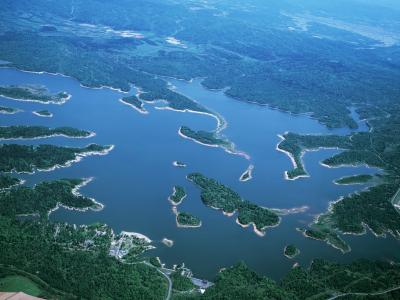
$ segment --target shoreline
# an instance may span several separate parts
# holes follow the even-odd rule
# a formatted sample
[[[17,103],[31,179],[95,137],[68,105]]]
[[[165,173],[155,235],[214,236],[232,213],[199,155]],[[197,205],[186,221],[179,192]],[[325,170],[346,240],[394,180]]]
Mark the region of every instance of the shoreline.
[[[23,185],[26,181],[27,180],[17,178],[18,180],[18,182],[10,186],[0,189],[0,192],[8,190],[14,187],[19,185]]]
[[[240,223],[240,222],[237,217],[235,221],[239,226],[241,226],[243,228],[249,228],[247,227],[252,226],[255,234],[261,237],[264,237],[266,234],[265,229],[267,228],[263,228],[263,230],[261,231],[257,229],[255,223],[253,222],[247,223],[249,224],[244,224]]]
[[[2,140],[34,140],[50,138],[55,137],[61,137],[75,139],[80,139],[91,138],[97,135],[96,134],[95,132],[89,132],[89,135],[85,136],[71,136],[64,134],[58,134],[44,135],[33,137],[24,137],[18,136],[20,137],[4,138],[0,138],[0,142]],[[0,126],[1,127],[10,127],[8,126]]]
[[[114,145],[110,145],[108,149],[106,149],[99,151],[93,151],[82,153],[75,154],[76,158],[65,162],[64,164],[57,164],[53,166],[46,169],[42,169],[35,166],[31,172],[27,171],[23,171],[17,172],[16,173],[15,168],[9,171],[5,171],[4,173],[26,174],[31,175],[35,174],[37,172],[49,172],[55,170],[59,168],[66,168],[71,166],[72,164],[80,161],[85,157],[94,155],[94,156],[98,155],[99,156],[107,155],[109,152],[113,150],[115,146]]]
[[[48,105],[52,104],[57,105],[62,105],[66,103],[72,96],[72,95],[65,92],[68,96],[66,98],[62,98],[62,100],[58,102],[52,100],[50,101],[45,102],[43,101],[32,99],[26,99],[14,98],[0,94],[0,97],[21,102],[27,102],[43,104]]]
[[[60,76],[65,78],[69,78],[77,81],[81,87],[91,89],[108,89],[122,93],[129,93],[129,91],[125,91],[121,90],[121,89],[103,85],[99,87],[93,87],[87,86],[82,84],[80,80],[72,76],[63,74],[61,73],[55,73],[44,71],[36,71],[24,70],[14,66],[6,65],[4,66],[0,66],[0,69],[13,69],[21,72],[35,74],[41,75],[46,74],[44,75]]]
[[[101,203],[97,201],[93,198],[84,196],[80,193],[80,189],[90,183],[94,178],[95,177],[90,177],[88,178],[83,178],[81,183],[75,186],[71,191],[72,194],[77,197],[83,197],[87,198],[91,200],[93,204],[93,206],[82,208],[73,207],[62,204],[58,202],[55,207],[49,210],[47,214],[48,217],[55,211],[61,208],[68,210],[75,211],[85,212],[89,210],[96,211],[100,211],[104,208],[104,204]]]

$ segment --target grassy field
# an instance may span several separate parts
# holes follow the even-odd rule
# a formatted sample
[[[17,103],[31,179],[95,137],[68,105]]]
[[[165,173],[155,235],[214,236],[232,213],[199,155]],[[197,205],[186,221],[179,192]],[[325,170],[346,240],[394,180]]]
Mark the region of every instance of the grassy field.
[[[31,280],[25,277],[17,275],[11,275],[0,279],[0,291],[7,292],[19,292],[21,291],[27,294],[34,296],[38,296],[42,294],[42,291],[37,284],[36,284]]]

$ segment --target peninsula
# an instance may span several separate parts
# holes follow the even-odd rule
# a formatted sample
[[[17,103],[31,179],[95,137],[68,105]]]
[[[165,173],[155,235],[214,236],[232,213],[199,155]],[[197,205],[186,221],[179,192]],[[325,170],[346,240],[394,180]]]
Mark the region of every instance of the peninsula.
[[[0,96],[15,100],[23,101],[36,102],[47,104],[62,104],[66,102],[71,96],[65,92],[59,92],[54,94],[49,91],[45,86],[41,85],[2,85],[0,88]]]
[[[335,184],[342,185],[362,184],[366,183],[373,179],[374,178],[372,175],[364,174],[360,174],[362,175],[357,175],[345,177],[343,177],[334,181]]]
[[[190,139],[200,144],[207,146],[218,147],[223,147],[228,148],[232,145],[231,144],[228,140],[217,137],[215,133],[214,132],[210,132],[199,130],[201,131],[195,131],[185,126],[181,126],[178,133],[184,138]]]
[[[130,96],[124,97],[120,99],[120,102],[129,106],[130,106],[141,113],[145,114],[148,113],[146,109],[144,109],[143,104],[143,103],[137,96],[134,95]]]
[[[95,144],[91,144],[85,147],[81,148],[66,147],[43,144],[35,146],[31,145],[7,144],[2,144],[0,147],[0,172],[11,172],[11,171],[32,173],[36,170],[41,171],[46,171],[61,167],[65,167],[69,166],[74,162],[80,161],[83,157],[91,155],[104,155],[112,150],[113,146],[102,146]]]
[[[19,125],[15,126],[0,126],[0,139],[33,139],[50,137],[55,136],[62,136],[72,138],[86,138],[91,137],[95,134],[89,131],[81,130],[70,127],[64,127],[50,128],[42,126],[28,126]]]
[[[4,192],[0,196],[0,209],[3,215],[13,216],[22,215],[45,215],[61,206],[72,209],[83,210],[92,209],[97,210],[102,208],[102,205],[90,198],[82,196],[77,192],[78,188],[86,181],[83,179],[62,179],[60,180],[46,182],[42,182],[34,187],[18,186]]]

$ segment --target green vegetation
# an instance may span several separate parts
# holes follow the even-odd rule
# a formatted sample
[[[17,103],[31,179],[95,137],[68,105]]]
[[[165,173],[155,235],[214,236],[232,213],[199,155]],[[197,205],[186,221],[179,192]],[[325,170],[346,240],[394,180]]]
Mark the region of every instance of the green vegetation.
[[[61,224],[49,222],[45,220],[19,221],[1,214],[0,219],[0,264],[11,265],[27,274],[40,280],[46,285],[59,291],[57,298],[74,298],[78,297],[86,299],[160,299],[166,295],[166,280],[156,270],[142,263],[134,264],[125,264],[113,257],[109,256],[110,238],[99,236],[104,239],[101,247],[94,247],[89,251],[76,246],[72,249],[69,234],[75,231],[69,230],[64,233],[58,229]],[[83,230],[77,230],[73,236],[81,236]],[[83,246],[92,244],[89,239]],[[73,229],[73,225],[68,228]]]
[[[338,249],[344,253],[351,251],[351,249],[349,245],[335,232],[326,227],[313,225],[311,229],[307,229],[297,228],[298,231],[302,232],[305,237],[309,238],[326,242],[330,245],[337,249]]]
[[[252,223],[259,232],[263,233],[267,227],[274,226],[280,223],[278,215],[271,210],[254,204],[241,198],[240,195],[222,184],[199,173],[192,173],[186,177],[201,188],[201,199],[206,206],[221,210],[225,213],[231,214],[238,210],[238,222],[243,225],[248,225]]]
[[[0,192],[0,205],[1,213],[8,216],[23,215],[34,215],[32,214],[46,215],[51,210],[55,208],[60,204],[69,208],[82,209],[90,208],[95,209],[101,208],[101,206],[89,198],[81,196],[73,192],[76,187],[84,182],[84,180],[78,179],[63,179],[49,182],[43,182],[37,185],[33,188],[22,186],[18,186],[6,191]]]
[[[23,292],[29,295],[34,296],[39,296],[43,293],[41,289],[33,281],[28,278],[22,276],[16,275],[10,275],[12,276],[7,276],[3,278],[0,278],[0,290],[3,292]]]
[[[4,144],[0,146],[0,171],[5,172],[10,172],[14,170],[17,172],[32,172],[36,169],[50,169],[59,166],[64,166],[75,160],[79,157],[91,154],[100,154],[111,149],[111,146],[102,146],[95,144],[88,145],[87,147],[81,148],[73,148],[50,145],[44,145],[32,146],[13,144]]]
[[[180,270],[176,271],[171,275],[171,279],[173,284],[172,288],[176,291],[189,291],[194,289],[196,287],[195,286],[189,278],[185,276],[181,275]]]
[[[343,185],[358,184],[366,183],[373,179],[373,177],[372,175],[362,174],[361,175],[357,175],[345,177],[335,180],[334,182],[337,184]]]
[[[387,232],[399,239],[400,225],[400,215],[394,205],[393,200],[400,184],[400,160],[398,154],[398,150],[400,146],[400,139],[397,134],[398,130],[397,126],[398,120],[394,112],[396,108],[392,107],[393,114],[384,117],[377,115],[377,119],[369,120],[369,125],[375,129],[368,132],[357,132],[347,136],[323,135],[302,135],[291,133],[286,133],[278,148],[292,153],[298,167],[293,171],[305,169],[300,159],[303,151],[312,150],[322,147],[332,148],[337,147],[343,151],[323,161],[324,166],[337,167],[344,165],[365,165],[382,169],[386,172],[380,176],[377,185],[366,190],[343,197],[342,199],[331,204],[329,210],[323,214],[311,225],[312,233],[308,232],[306,236],[314,237],[317,232],[321,235],[317,239],[325,241],[337,248],[346,251],[350,249],[339,236],[341,232],[356,234],[364,233],[367,226],[375,235],[384,236]],[[370,175],[361,175],[342,179],[339,183],[352,183],[371,179]],[[372,111],[360,111],[371,118]]]
[[[139,254],[148,249],[147,242],[139,237],[126,233],[115,235],[110,227],[102,224],[85,225],[79,226],[48,221],[47,212],[59,203],[73,208],[97,207],[92,199],[77,194],[75,188],[84,181],[78,179],[73,179],[39,183],[34,188],[18,186],[6,191],[0,192],[0,286],[9,289],[13,288],[42,296],[46,298],[69,299],[75,298],[92,299],[160,299],[165,296],[167,285],[165,278],[154,269],[142,263],[126,264],[121,262],[127,260],[132,261],[133,253]],[[43,217],[31,219],[14,218],[19,213],[38,213]]]
[[[10,85],[8,86],[0,86],[0,96],[1,96],[17,100],[26,101],[31,101],[43,103],[61,104],[65,102],[70,96],[65,92],[60,92],[56,94],[51,94],[45,86],[37,85]]]
[[[56,135],[57,136],[61,135],[62,136],[77,138],[81,138],[88,137],[92,135],[92,133],[84,130],[81,130],[70,127],[64,127],[50,128],[42,126],[25,126],[20,125],[16,126],[0,126],[0,139],[20,139],[18,138],[26,139],[39,138],[52,136]]]
[[[295,245],[291,244],[286,246],[285,245],[284,251],[284,255],[289,258],[291,259],[295,257],[300,254],[300,251]]]
[[[384,291],[394,287],[398,287],[400,283],[399,279],[400,269],[400,265],[387,262],[376,262],[365,260],[358,260],[349,264],[339,264],[317,259],[312,262],[311,266],[307,269],[300,267],[293,268],[284,277],[280,282],[275,282],[268,278],[257,274],[251,270],[243,263],[237,264],[220,272],[215,281],[215,285],[207,289],[203,296],[199,296],[200,299],[319,299],[327,299],[336,295],[352,293],[371,293]],[[384,299],[397,299],[389,294],[385,294]]]
[[[18,112],[19,110],[19,109],[8,107],[0,106],[0,114],[14,114]]]
[[[52,117],[52,113],[50,111],[46,110],[41,110],[37,111],[34,111],[34,115],[35,114],[39,116],[46,117]]]
[[[251,270],[243,263],[239,263],[234,266],[223,270],[224,271],[219,272],[215,280],[215,285],[207,289],[201,298],[202,299],[255,299],[297,299],[292,293],[286,291],[275,282],[267,277],[261,276]]]
[[[317,135],[300,135],[293,133],[285,133],[282,137],[282,141],[277,145],[278,149],[286,152],[290,153],[294,161],[294,168],[286,172],[288,179],[295,179],[299,177],[306,176],[308,175],[303,164],[302,157],[305,151],[314,150],[321,148],[341,148],[349,146],[350,142],[349,137],[338,136],[330,135],[321,136]]]
[[[224,139],[222,139],[216,136],[216,133],[212,132],[202,131],[203,130],[198,131],[194,131],[189,128],[190,127],[183,126],[179,128],[179,133],[185,137],[192,139],[200,143],[211,146],[231,147],[231,143],[228,141]]]
[[[158,268],[162,267],[159,257],[150,257],[149,260],[150,264],[151,264],[156,267]]]
[[[120,100],[124,103],[132,106],[136,108],[141,111],[144,111],[143,104],[144,103],[140,100],[135,95],[131,95],[133,96],[124,97]]]
[[[173,194],[171,196],[167,199],[175,205],[179,205],[187,195],[183,187],[181,186],[174,186],[173,190]]]
[[[201,220],[197,217],[189,213],[185,212],[177,212],[176,220],[178,227],[200,227],[201,225]]]
[[[19,179],[12,177],[8,175],[3,175],[2,173],[0,176],[0,191],[7,188],[11,187],[20,183],[22,182]]]

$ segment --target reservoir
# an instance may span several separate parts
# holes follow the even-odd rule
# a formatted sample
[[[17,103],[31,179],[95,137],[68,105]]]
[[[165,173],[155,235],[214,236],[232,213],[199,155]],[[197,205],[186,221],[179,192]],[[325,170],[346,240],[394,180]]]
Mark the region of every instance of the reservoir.
[[[330,201],[335,201],[341,196],[366,188],[366,185],[337,186],[333,183],[333,179],[356,174],[374,174],[380,170],[363,167],[325,168],[318,163],[338,150],[325,150],[306,153],[304,157],[305,166],[311,177],[290,181],[284,179],[284,172],[292,167],[290,160],[285,154],[276,150],[276,145],[280,140],[278,135],[288,131],[305,134],[349,134],[349,129],[330,130],[307,115],[296,116],[266,107],[235,100],[224,95],[223,91],[211,91],[204,88],[199,78],[190,82],[168,79],[174,90],[196,101],[224,118],[228,126],[220,133],[236,144],[237,149],[246,152],[250,157],[249,161],[241,156],[229,154],[222,149],[203,146],[178,136],[178,129],[184,125],[196,130],[213,131],[216,127],[216,120],[210,116],[156,109],[160,103],[144,105],[149,114],[142,114],[118,101],[122,97],[128,95],[111,89],[92,89],[83,87],[74,79],[57,75],[27,73],[12,69],[0,69],[0,84],[39,84],[47,86],[52,92],[65,91],[73,96],[63,105],[49,105],[27,102],[20,102],[0,97],[0,105],[18,108],[24,111],[11,115],[0,115],[0,125],[40,125],[49,127],[68,126],[96,132],[96,136],[89,139],[69,139],[60,137],[32,140],[10,140],[6,143],[37,144],[52,144],[79,147],[92,143],[116,146],[108,155],[87,157],[67,168],[61,168],[54,171],[18,175],[32,185],[41,181],[62,178],[94,177],[93,181],[82,189],[80,193],[94,198],[106,206],[99,212],[78,212],[60,209],[50,215],[53,220],[79,224],[102,222],[108,224],[117,232],[123,230],[143,233],[155,242],[156,249],[148,251],[147,255],[158,256],[169,266],[184,262],[193,272],[195,277],[213,279],[218,270],[242,260],[258,272],[279,279],[297,262],[306,267],[313,258],[322,258],[344,262],[360,258],[400,260],[400,243],[391,237],[377,239],[370,233],[360,236],[342,236],[352,249],[350,253],[344,254],[322,242],[304,238],[295,228],[307,226],[318,214],[326,211]],[[250,201],[269,208],[288,208],[309,206],[307,212],[285,216],[278,227],[268,229],[264,237],[256,236],[251,227],[244,229],[235,223],[235,217],[224,216],[221,212],[208,208],[201,202],[199,189],[185,178],[190,172],[199,172],[228,186]],[[201,228],[178,228],[168,199],[174,185],[181,185],[186,189],[187,197],[177,209],[193,214],[202,220]],[[302,253],[293,260],[288,259],[282,254],[286,244],[295,244]],[[239,178],[250,164],[254,164],[253,179],[240,183]],[[47,109],[54,114],[52,118],[37,117],[31,111]],[[173,247],[168,247],[160,242],[164,237],[174,241]],[[173,167],[172,162],[177,160],[187,164],[186,168]],[[359,130],[369,130],[361,120]],[[352,115],[358,119],[353,109]]]

